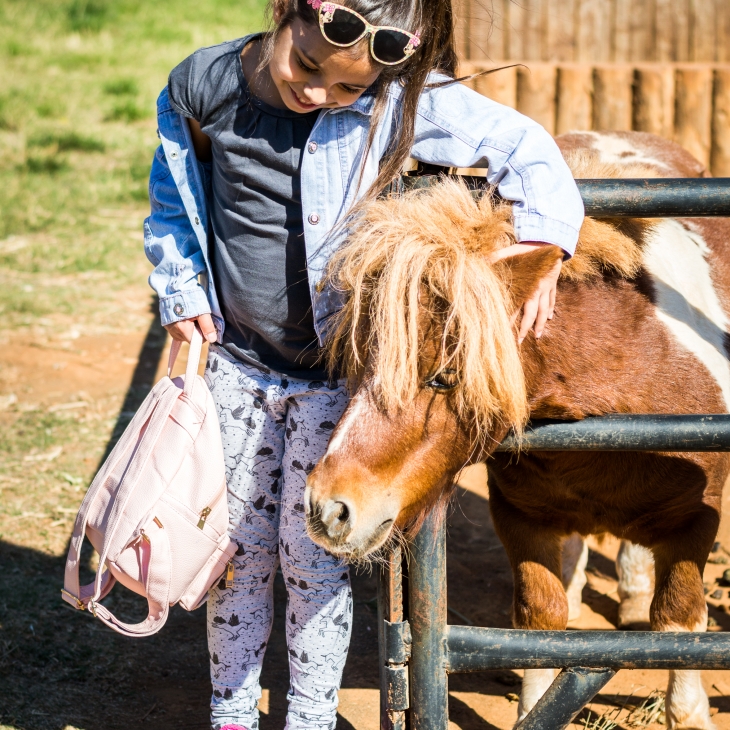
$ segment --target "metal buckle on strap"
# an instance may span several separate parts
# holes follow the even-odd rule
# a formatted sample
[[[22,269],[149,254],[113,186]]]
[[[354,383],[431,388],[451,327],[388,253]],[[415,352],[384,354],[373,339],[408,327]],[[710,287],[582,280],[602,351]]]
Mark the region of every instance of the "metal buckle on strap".
[[[88,609],[92,614],[95,618],[97,616],[96,611],[96,603],[91,599],[88,604]]]
[[[61,589],[61,593],[73,599],[76,603],[76,608],[83,611],[86,607],[80,599],[64,589]]]

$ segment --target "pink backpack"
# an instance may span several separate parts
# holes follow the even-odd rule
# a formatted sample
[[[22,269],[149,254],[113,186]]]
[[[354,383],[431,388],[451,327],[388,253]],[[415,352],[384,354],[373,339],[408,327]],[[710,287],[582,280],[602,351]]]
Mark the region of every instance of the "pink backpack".
[[[196,374],[203,340],[196,328],[191,344],[184,378],[169,379],[181,343],[172,342],[167,375],[160,380],[147,397],[91,485],[77,515],[66,564],[62,598],[79,610],[87,609],[113,630],[128,636],[148,636],[162,629],[170,607],[176,603],[191,611],[203,603],[211,586],[224,574],[228,586],[233,580],[232,556],[238,547],[227,537],[228,515],[224,459],[218,421],[213,399],[203,379]],[[117,581],[148,599],[149,611],[147,619],[135,625],[124,624],[99,602]],[[86,535],[99,554],[99,569],[92,584],[79,586],[80,549]]]

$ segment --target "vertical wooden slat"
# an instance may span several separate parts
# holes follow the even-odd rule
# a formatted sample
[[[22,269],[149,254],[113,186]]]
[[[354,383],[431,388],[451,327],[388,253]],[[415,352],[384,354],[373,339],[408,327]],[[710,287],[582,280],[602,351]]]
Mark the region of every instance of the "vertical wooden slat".
[[[509,60],[524,60],[525,56],[524,43],[525,15],[525,10],[521,0],[506,0],[505,11],[505,18],[508,30],[509,46]]]
[[[655,0],[639,0],[629,12],[631,17],[630,26],[630,52],[628,60],[636,62],[649,60],[654,42],[655,22]]]
[[[555,64],[539,63],[531,63],[529,68],[519,67],[517,71],[517,109],[542,125],[553,135],[555,130],[555,118],[556,84],[557,70]]]
[[[468,30],[466,21],[469,11],[469,0],[454,0],[453,8],[455,24],[455,41],[456,49],[459,59],[463,61],[469,58],[468,37]]]
[[[614,0],[614,9],[612,51],[611,60],[618,62],[627,62],[630,60],[632,51],[631,44],[632,37],[631,26],[631,20],[636,4],[635,0]]]
[[[717,176],[730,177],[730,67],[716,69],[714,73],[714,95],[712,127],[711,170],[713,175]]]
[[[517,69],[514,67],[499,70],[484,76],[477,77],[474,82],[474,88],[481,94],[497,102],[513,108],[517,108]]]
[[[525,7],[524,30],[524,44],[523,49],[525,54],[523,60],[544,60],[543,47],[545,25],[544,18],[545,4],[544,0],[521,0]]]
[[[712,111],[712,97],[713,77],[712,68],[708,66],[686,66],[677,68],[676,77],[675,140],[705,165],[709,165],[711,141]]]
[[[488,58],[497,61],[502,60],[507,58],[507,52],[505,32],[505,24],[503,8],[504,4],[503,0],[481,0],[484,2],[490,1],[491,5],[490,11],[491,17],[491,24],[489,40],[487,45],[488,51]]]
[[[546,7],[545,18],[545,41],[543,53],[543,60],[551,62],[559,61],[566,62],[572,62],[575,57],[575,0],[545,0]]]
[[[716,28],[717,20],[716,15],[715,0],[691,0],[690,45],[690,57],[691,61],[706,62],[715,61],[716,41]]]
[[[593,75],[593,128],[597,130],[631,130],[632,124],[632,93],[633,71],[629,65],[606,65],[595,67]]]
[[[470,0],[469,5],[470,11],[467,19],[468,37],[468,53],[470,59],[484,59],[492,57],[490,32],[492,25],[492,0]]]
[[[667,62],[675,60],[675,25],[674,0],[656,0],[655,9],[655,42],[653,52],[648,60],[654,61]]]
[[[557,78],[557,87],[556,134],[561,134],[571,131],[588,130],[592,128],[592,68],[586,64],[562,64],[558,67]]]
[[[716,35],[716,60],[721,63],[730,62],[730,2],[727,0],[716,0],[716,15],[717,21],[716,26],[717,30]]]
[[[610,25],[612,17],[612,4],[610,0],[580,0],[577,16],[579,25],[578,34],[577,60],[581,62],[605,62],[610,60],[610,50],[611,38]]]
[[[653,133],[671,139],[674,131],[674,89],[675,83],[673,66],[661,64],[637,66],[635,72],[633,110],[633,128],[638,131]]]
[[[688,61],[691,60],[689,55],[690,19],[690,0],[673,0],[672,7],[674,33],[673,34],[673,55],[672,60],[676,62]]]

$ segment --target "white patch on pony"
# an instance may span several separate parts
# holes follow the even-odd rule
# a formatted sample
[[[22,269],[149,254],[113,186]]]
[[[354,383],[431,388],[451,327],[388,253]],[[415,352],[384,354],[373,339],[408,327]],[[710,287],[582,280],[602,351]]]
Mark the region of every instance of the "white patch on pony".
[[[711,719],[709,701],[701,681],[701,672],[697,670],[670,670],[669,675],[669,680],[665,704],[666,710],[667,725],[670,730],[688,729],[697,730],[715,730],[715,726]]]
[[[518,707],[518,719],[516,725],[520,723],[524,718],[533,708],[537,702],[545,693],[554,681],[557,669],[525,669],[524,674]]]
[[[716,726],[711,720],[709,702],[701,680],[701,672],[697,670],[670,670],[669,675],[669,680],[666,698],[666,709],[667,725],[670,730],[690,729],[695,730],[715,730]],[[703,617],[694,627],[689,627],[671,624],[663,627],[663,631],[684,632],[688,631],[703,632],[707,630],[707,609]]]
[[[604,132],[587,131],[581,133],[594,138],[592,149],[600,153],[601,162],[613,164],[642,164],[654,166],[669,170],[669,166],[661,160],[647,155],[645,150],[635,146],[630,140],[620,136]]]
[[[569,611],[568,616],[569,622],[581,617],[582,593],[587,581],[585,569],[588,561],[588,544],[579,533],[574,533],[565,539],[562,550],[562,580],[566,593]]]
[[[653,280],[657,298],[656,313],[681,345],[692,353],[707,369],[716,381],[724,399],[726,408],[730,412],[730,365],[725,347],[725,335],[728,330],[728,320],[713,284],[707,258],[710,252],[702,237],[673,220],[663,220],[650,231],[644,253],[644,263]]]
[[[324,458],[339,450],[345,440],[348,431],[358,419],[364,408],[363,396],[361,393],[354,396],[342,419],[338,424],[335,432],[329,442]]]
[[[649,549],[626,540],[622,540],[616,562],[616,568],[618,576],[618,594],[620,599],[619,616],[619,627],[623,627],[638,624],[648,624],[650,620],[649,611],[654,592],[655,574],[653,554]]]

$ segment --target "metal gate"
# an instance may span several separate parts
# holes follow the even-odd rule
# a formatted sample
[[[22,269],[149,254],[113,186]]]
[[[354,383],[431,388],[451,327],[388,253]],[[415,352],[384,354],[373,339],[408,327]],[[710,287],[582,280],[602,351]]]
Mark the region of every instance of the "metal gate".
[[[519,730],[558,730],[566,727],[580,711],[621,668],[684,669],[730,669],[730,634],[615,631],[532,631],[447,625],[445,526],[430,516],[411,544],[405,596],[401,552],[397,547],[388,557],[379,581],[378,610],[381,705],[381,730],[448,730],[448,674],[500,669],[556,668],[561,670],[551,687],[519,726]],[[697,415],[619,415],[568,422],[532,423],[521,442],[522,450],[549,451],[593,450],[598,451],[730,451],[730,414]],[[596,217],[675,217],[730,216],[730,179],[577,180],[588,215]],[[413,178],[405,183],[416,188],[430,183],[424,178]],[[497,450],[509,450],[514,446],[509,436]],[[483,178],[466,179],[474,189],[483,184]]]

